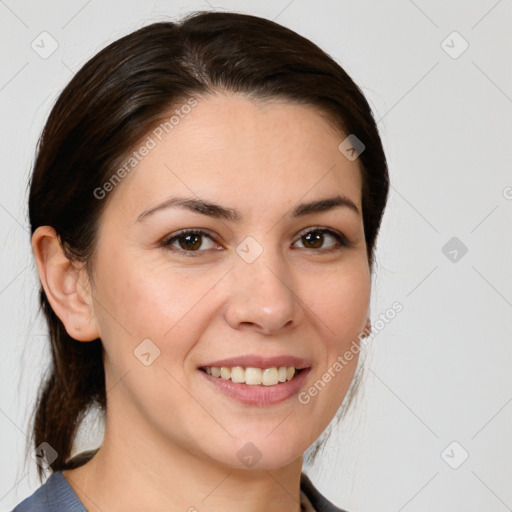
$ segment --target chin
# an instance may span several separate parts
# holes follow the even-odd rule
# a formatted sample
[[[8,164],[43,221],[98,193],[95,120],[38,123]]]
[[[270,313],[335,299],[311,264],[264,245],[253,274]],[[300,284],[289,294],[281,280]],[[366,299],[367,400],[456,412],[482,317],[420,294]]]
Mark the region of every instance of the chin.
[[[231,449],[234,456],[225,461],[229,466],[239,469],[270,470],[276,470],[286,466],[301,458],[307,446],[301,451],[301,443],[299,439],[289,435],[284,431],[279,435],[275,432],[269,434],[270,431],[263,433],[259,432],[252,436],[248,433],[236,440],[232,445]],[[276,422],[276,427],[279,423],[280,422]]]

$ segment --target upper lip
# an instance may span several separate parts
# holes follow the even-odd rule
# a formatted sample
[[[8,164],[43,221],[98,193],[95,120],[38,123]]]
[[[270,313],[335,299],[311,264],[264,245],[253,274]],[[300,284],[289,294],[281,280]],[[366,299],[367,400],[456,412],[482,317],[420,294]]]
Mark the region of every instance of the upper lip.
[[[206,363],[199,367],[232,367],[237,366],[261,368],[266,368],[288,366],[292,366],[298,369],[302,369],[311,367],[311,363],[309,360],[289,355],[285,355],[270,357],[266,357],[255,355],[243,355]]]

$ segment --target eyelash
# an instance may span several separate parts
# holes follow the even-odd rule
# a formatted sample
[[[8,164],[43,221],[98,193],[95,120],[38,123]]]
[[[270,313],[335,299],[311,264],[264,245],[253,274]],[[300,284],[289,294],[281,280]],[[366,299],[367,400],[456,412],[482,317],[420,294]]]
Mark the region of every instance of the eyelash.
[[[324,254],[328,254],[350,246],[349,240],[342,234],[329,228],[317,227],[312,227],[301,233],[298,238],[297,241],[309,233],[318,233],[327,234],[333,237],[338,243],[328,249],[321,249],[303,248],[307,250],[319,252]],[[187,257],[197,257],[200,253],[208,251],[206,250],[200,250],[190,251],[175,247],[171,245],[174,241],[188,234],[193,234],[203,236],[210,238],[213,242],[218,243],[209,233],[201,229],[185,229],[175,234],[171,237],[164,239],[161,244],[165,249],[181,253]]]

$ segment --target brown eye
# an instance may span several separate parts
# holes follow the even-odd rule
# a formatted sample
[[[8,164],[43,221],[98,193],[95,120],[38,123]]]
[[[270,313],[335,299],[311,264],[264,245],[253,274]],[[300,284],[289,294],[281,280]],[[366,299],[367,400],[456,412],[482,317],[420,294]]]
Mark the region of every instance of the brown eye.
[[[216,245],[210,235],[204,231],[200,230],[185,230],[169,238],[162,242],[163,246],[171,250],[191,253],[198,252],[204,252],[205,250],[213,248]],[[204,248],[206,239],[209,241]]]
[[[327,251],[336,249],[348,245],[348,242],[345,237],[341,234],[331,230],[321,228],[323,229],[315,229],[308,231],[299,238],[305,249],[321,249]],[[324,243],[330,239],[335,241],[326,247],[323,247]]]
[[[319,231],[314,231],[302,236],[301,239],[306,247],[307,248],[313,248],[317,249],[322,247],[324,239],[323,233]]]
[[[187,234],[185,235],[180,235],[177,239],[181,248],[185,250],[189,249],[194,250],[199,249],[202,243],[202,235],[194,234]]]

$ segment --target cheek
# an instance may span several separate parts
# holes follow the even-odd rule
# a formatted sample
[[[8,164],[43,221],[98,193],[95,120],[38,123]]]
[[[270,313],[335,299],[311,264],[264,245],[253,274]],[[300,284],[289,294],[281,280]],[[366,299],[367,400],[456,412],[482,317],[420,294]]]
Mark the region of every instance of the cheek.
[[[317,420],[316,428],[321,431],[327,426],[339,408],[352,382],[357,366],[359,354],[359,337],[365,326],[369,309],[371,281],[368,268],[364,261],[355,259],[338,267],[336,271],[332,268],[324,273],[314,275],[304,282],[305,309],[309,308],[315,314],[311,316],[322,339],[321,361],[310,381],[309,386],[297,397],[309,416]]]
[[[171,266],[141,258],[131,258],[129,254],[104,259],[97,273],[97,280],[103,284],[99,290],[98,301],[101,305],[98,309],[101,335],[107,349],[117,350],[117,345],[126,347],[127,343],[121,344],[117,341],[124,338],[133,349],[144,339],[148,338],[154,341],[162,352],[166,351],[172,346],[173,357],[187,350],[191,340],[206,328],[210,319],[208,309],[215,294],[214,288],[226,269],[213,269],[209,272],[180,271]]]
[[[366,323],[370,301],[371,282],[369,272],[365,264],[353,265],[337,272],[330,272],[308,284],[310,291],[308,295],[311,309],[317,314],[325,328],[326,340],[335,345],[344,345],[351,342],[363,329]],[[339,351],[344,348],[340,346]]]

